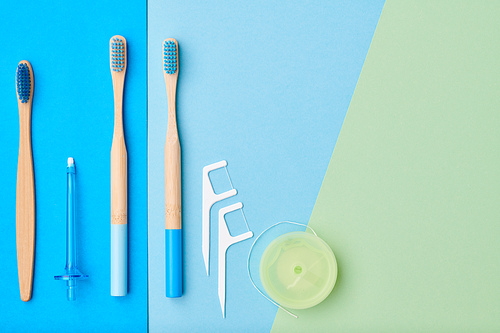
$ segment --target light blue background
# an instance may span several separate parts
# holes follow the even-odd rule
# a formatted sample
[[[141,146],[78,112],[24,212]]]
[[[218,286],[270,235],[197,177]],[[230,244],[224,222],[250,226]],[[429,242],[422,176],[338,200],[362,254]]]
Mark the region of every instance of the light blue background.
[[[2,1],[0,8],[0,113],[0,328],[1,332],[43,332],[90,331],[145,332],[147,325],[147,241],[146,100],[146,6],[144,1],[129,2],[111,1],[31,1]],[[127,38],[129,60],[126,80],[124,120],[129,162],[129,295],[123,298],[110,297],[110,153],[113,129],[113,96],[109,62],[109,37],[120,34]],[[36,184],[36,250],[33,295],[31,301],[25,303],[20,300],[17,275],[15,213],[16,182],[19,126],[15,87],[15,73],[18,62],[24,59],[30,61],[34,69],[35,85],[32,126],[34,163]],[[78,299],[74,304],[67,301],[65,284],[52,277],[63,272],[65,261],[65,226],[66,158],[73,155],[77,166],[77,226],[80,237],[78,245],[78,258],[81,271],[90,275],[90,280],[79,282]]]
[[[301,1],[254,1],[250,2],[218,1],[214,2],[149,0],[148,5],[148,139],[149,273],[149,325],[151,332],[184,331],[270,331],[277,309],[257,293],[249,282],[246,271],[247,254],[255,237],[268,226],[282,220],[308,221],[382,9],[383,1],[329,2]],[[164,149],[167,121],[167,107],[165,85],[162,72],[162,41],[170,36],[179,41],[180,56],[178,94],[178,121],[182,152],[184,253],[185,275],[184,296],[178,300],[165,298],[164,260]],[[226,319],[222,319],[217,290],[217,214],[220,207],[242,200],[250,228],[255,234],[254,238],[229,247],[227,258]],[[213,205],[211,229],[211,277],[206,277],[201,248],[202,167],[223,159],[228,160],[228,170],[239,195]],[[230,231],[235,235],[245,231],[244,223],[237,212],[228,215]],[[214,182],[220,191],[228,189],[228,182],[219,174]]]

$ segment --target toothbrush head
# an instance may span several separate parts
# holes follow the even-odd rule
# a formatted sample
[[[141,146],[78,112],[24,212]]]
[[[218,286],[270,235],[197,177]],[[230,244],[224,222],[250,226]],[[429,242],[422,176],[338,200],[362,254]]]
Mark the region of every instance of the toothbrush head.
[[[178,42],[172,38],[164,40],[163,46],[164,50],[164,58],[163,56],[164,70],[165,74],[172,75],[178,73]]]
[[[112,71],[117,73],[126,71],[127,61],[127,47],[125,38],[118,35],[114,35],[110,40],[110,66]]]
[[[21,103],[28,103],[32,97],[33,91],[33,77],[31,65],[28,61],[22,60],[18,65],[16,73],[16,87],[18,98]]]

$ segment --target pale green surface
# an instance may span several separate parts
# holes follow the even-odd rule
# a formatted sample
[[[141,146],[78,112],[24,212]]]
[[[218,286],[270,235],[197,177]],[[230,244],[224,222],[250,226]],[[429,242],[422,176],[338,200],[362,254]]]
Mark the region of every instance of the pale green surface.
[[[500,332],[500,81],[500,1],[389,1],[384,8],[310,221],[312,227],[332,248],[339,263],[339,276],[332,294],[322,303],[310,309],[297,311],[300,319],[294,319],[279,309],[273,328],[273,332]]]
[[[292,309],[304,309],[312,307],[324,300],[331,292],[337,278],[337,265],[334,254],[327,244],[320,238],[310,233],[300,231],[287,233],[277,238],[268,245],[261,258],[259,272],[261,281],[265,291],[274,301],[283,306]]]

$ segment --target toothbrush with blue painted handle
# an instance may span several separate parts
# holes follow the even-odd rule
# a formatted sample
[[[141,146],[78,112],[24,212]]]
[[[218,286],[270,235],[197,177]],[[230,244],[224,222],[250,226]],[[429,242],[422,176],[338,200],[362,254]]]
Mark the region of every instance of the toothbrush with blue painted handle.
[[[117,35],[110,38],[110,66],[113,85],[114,97],[114,129],[111,153],[111,296],[125,296],[127,292],[127,221],[127,152],[124,139],[123,120],[123,95],[125,76],[127,65],[127,44],[124,37]]]
[[[174,39],[170,38],[163,41],[163,69],[166,86],[168,105],[168,116],[167,131],[165,147],[165,248],[166,296],[172,298],[182,296],[182,243],[181,200],[181,152],[177,127],[176,110],[176,90],[178,74],[178,42]]]

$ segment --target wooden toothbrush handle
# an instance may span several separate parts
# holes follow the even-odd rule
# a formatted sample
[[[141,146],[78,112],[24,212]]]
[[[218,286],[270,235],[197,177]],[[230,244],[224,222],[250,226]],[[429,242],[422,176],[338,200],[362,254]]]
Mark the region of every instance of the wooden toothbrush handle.
[[[33,278],[34,258],[35,232],[35,203],[34,180],[33,165],[31,145],[31,131],[30,116],[24,112],[20,114],[20,134],[18,164],[17,177],[16,204],[16,234],[17,254],[19,283],[21,299],[25,302],[31,300]]]
[[[119,134],[114,136],[111,151],[111,224],[127,224],[127,152],[123,135]]]
[[[182,229],[181,216],[181,151],[178,136],[167,133],[167,137],[165,147],[165,229]]]

